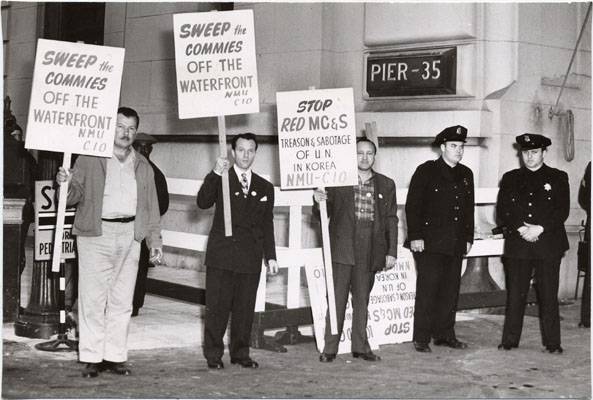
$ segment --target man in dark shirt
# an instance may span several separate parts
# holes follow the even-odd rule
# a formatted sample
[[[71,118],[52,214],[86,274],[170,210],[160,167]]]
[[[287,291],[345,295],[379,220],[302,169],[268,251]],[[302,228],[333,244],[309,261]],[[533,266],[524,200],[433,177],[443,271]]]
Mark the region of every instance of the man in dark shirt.
[[[503,259],[505,268],[507,299],[502,341],[498,348],[508,350],[518,347],[521,335],[526,301],[533,273],[535,272],[535,282],[539,308],[542,342],[548,352],[561,354],[563,350],[560,344],[560,322],[557,296],[558,292],[560,263],[564,253],[569,247],[564,223],[569,214],[570,206],[568,177],[565,172],[548,166],[543,162],[547,147],[551,144],[551,140],[541,135],[527,133],[516,137],[516,141],[520,150],[522,167],[505,173],[501,179],[497,208],[497,216],[509,233],[505,240]]]
[[[165,176],[160,170],[150,159],[150,155],[153,149],[153,144],[157,142],[154,137],[145,133],[140,132],[137,135],[133,145],[134,149],[146,158],[154,171],[155,186],[156,186],[159,209],[161,217],[165,214],[169,206],[169,197],[168,188]],[[144,305],[144,301],[146,290],[146,282],[148,269],[151,265],[149,262],[149,250],[145,239],[141,244],[138,273],[134,292],[132,317],[137,316],[140,308]]]
[[[415,349],[420,352],[430,352],[429,342],[433,337],[435,345],[446,346],[456,349],[466,348],[467,344],[457,340],[454,328],[463,255],[469,252],[473,243],[474,223],[474,187],[472,170],[460,163],[463,156],[467,131],[465,127],[457,125],[445,129],[437,135],[433,144],[440,147],[441,157],[433,161],[428,161],[418,167],[411,180],[405,208],[408,230],[408,236],[404,245],[412,251],[416,262],[417,276],[413,338]]]

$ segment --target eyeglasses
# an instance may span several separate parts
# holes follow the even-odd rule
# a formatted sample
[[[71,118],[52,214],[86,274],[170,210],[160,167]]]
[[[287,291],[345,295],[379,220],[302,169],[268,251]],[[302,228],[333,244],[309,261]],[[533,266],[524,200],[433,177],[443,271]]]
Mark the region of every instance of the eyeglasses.
[[[132,126],[127,127],[123,125],[119,124],[116,125],[116,130],[120,131],[121,132],[128,132],[132,134],[134,134],[137,132],[137,128]]]

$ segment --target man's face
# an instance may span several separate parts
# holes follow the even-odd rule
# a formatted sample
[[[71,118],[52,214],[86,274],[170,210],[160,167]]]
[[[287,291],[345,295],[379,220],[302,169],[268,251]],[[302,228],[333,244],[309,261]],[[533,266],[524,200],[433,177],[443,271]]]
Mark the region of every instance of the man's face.
[[[375,159],[375,151],[373,146],[371,143],[362,141],[362,142],[357,143],[357,155],[358,171],[369,171],[373,166]]]
[[[152,151],[152,144],[147,142],[140,142],[136,141],[133,145],[134,149],[148,159]]]
[[[458,141],[452,141],[444,143],[440,146],[442,153],[443,159],[450,164],[456,165],[460,162],[463,157],[465,143]]]
[[[544,160],[544,150],[541,148],[537,149],[533,149],[525,150],[521,151],[522,158],[525,165],[528,169],[532,169],[534,170],[539,168],[543,164]]]
[[[117,119],[115,136],[114,147],[121,149],[127,149],[132,145],[137,134],[137,121],[135,117],[127,117],[122,114],[118,114]]]
[[[236,143],[235,148],[231,151],[236,164],[242,169],[246,170],[250,168],[254,161],[256,152],[256,145],[255,141],[247,139],[239,138]]]

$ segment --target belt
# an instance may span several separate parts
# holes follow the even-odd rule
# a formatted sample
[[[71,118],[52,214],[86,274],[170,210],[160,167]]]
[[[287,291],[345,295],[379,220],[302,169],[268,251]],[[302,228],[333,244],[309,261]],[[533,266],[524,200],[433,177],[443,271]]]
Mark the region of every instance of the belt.
[[[112,219],[106,218],[100,218],[103,220],[101,221],[112,222],[126,223],[131,222],[135,220],[135,216],[130,216],[132,217],[113,218]]]

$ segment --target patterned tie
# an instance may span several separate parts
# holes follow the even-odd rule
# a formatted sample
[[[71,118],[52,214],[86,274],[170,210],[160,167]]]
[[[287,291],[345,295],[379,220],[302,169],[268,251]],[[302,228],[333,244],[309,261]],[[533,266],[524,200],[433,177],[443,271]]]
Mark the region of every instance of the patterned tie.
[[[246,173],[242,172],[244,173],[241,173],[241,181],[242,189],[244,197],[245,198],[247,197],[249,188],[248,187],[248,183]]]

